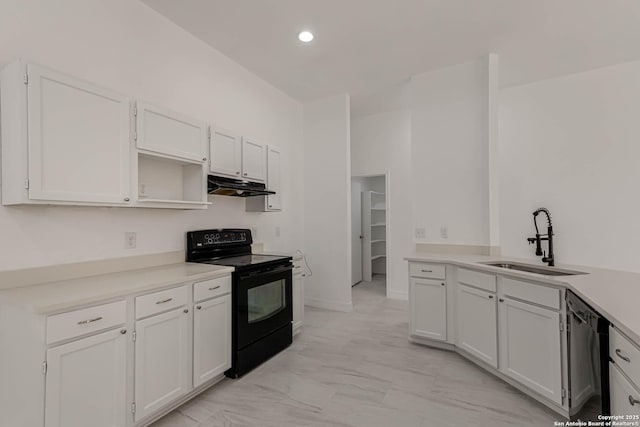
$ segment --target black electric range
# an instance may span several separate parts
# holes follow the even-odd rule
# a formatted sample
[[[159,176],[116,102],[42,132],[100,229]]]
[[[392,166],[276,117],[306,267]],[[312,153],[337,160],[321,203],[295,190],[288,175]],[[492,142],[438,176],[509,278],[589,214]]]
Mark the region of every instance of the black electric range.
[[[236,378],[244,374],[290,345],[292,341],[292,257],[273,255],[252,254],[251,247],[252,242],[251,229],[214,229],[187,232],[186,261],[235,267],[232,277],[232,367],[225,373],[228,377]]]

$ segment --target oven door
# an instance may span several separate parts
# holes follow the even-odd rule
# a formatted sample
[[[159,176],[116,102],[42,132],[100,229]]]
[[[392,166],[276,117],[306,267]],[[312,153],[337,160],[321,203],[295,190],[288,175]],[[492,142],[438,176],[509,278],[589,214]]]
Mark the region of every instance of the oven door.
[[[292,319],[292,264],[278,266],[266,271],[255,272],[240,274],[236,287],[236,311],[235,315],[236,331],[235,349],[241,349],[250,344],[291,323]]]

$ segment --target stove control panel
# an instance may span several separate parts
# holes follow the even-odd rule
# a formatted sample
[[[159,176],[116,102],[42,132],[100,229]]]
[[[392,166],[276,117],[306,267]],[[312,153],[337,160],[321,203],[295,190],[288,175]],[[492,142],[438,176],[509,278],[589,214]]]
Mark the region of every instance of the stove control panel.
[[[206,230],[190,232],[190,239],[189,243],[197,248],[226,245],[230,244],[245,245],[250,245],[252,242],[251,231],[247,229],[217,229],[215,230]]]

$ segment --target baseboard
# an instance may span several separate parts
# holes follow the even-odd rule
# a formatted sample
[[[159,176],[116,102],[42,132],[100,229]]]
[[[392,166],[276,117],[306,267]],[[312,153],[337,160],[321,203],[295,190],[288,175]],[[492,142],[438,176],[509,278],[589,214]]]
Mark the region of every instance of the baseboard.
[[[498,246],[472,245],[444,244],[420,243],[416,243],[416,252],[424,252],[450,254],[471,255],[476,255],[497,256],[501,255],[501,248]]]
[[[307,306],[334,311],[347,312],[351,312],[353,308],[352,302],[350,300],[348,303],[336,301],[332,301],[312,298],[305,298],[305,306]]]
[[[387,298],[399,300],[408,300],[408,292],[404,291],[405,292],[401,291],[387,290]]]

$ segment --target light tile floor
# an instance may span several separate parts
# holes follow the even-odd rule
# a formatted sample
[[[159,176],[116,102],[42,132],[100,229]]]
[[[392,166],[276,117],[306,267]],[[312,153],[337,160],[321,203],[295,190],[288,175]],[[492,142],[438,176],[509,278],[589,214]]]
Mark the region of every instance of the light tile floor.
[[[305,326],[289,348],[238,380],[225,380],[155,423],[151,427],[211,427],[360,426],[364,427],[463,426],[551,426],[562,419],[540,404],[454,353],[408,343],[408,302],[385,299],[384,276],[353,287],[353,312],[341,313],[306,307]]]

